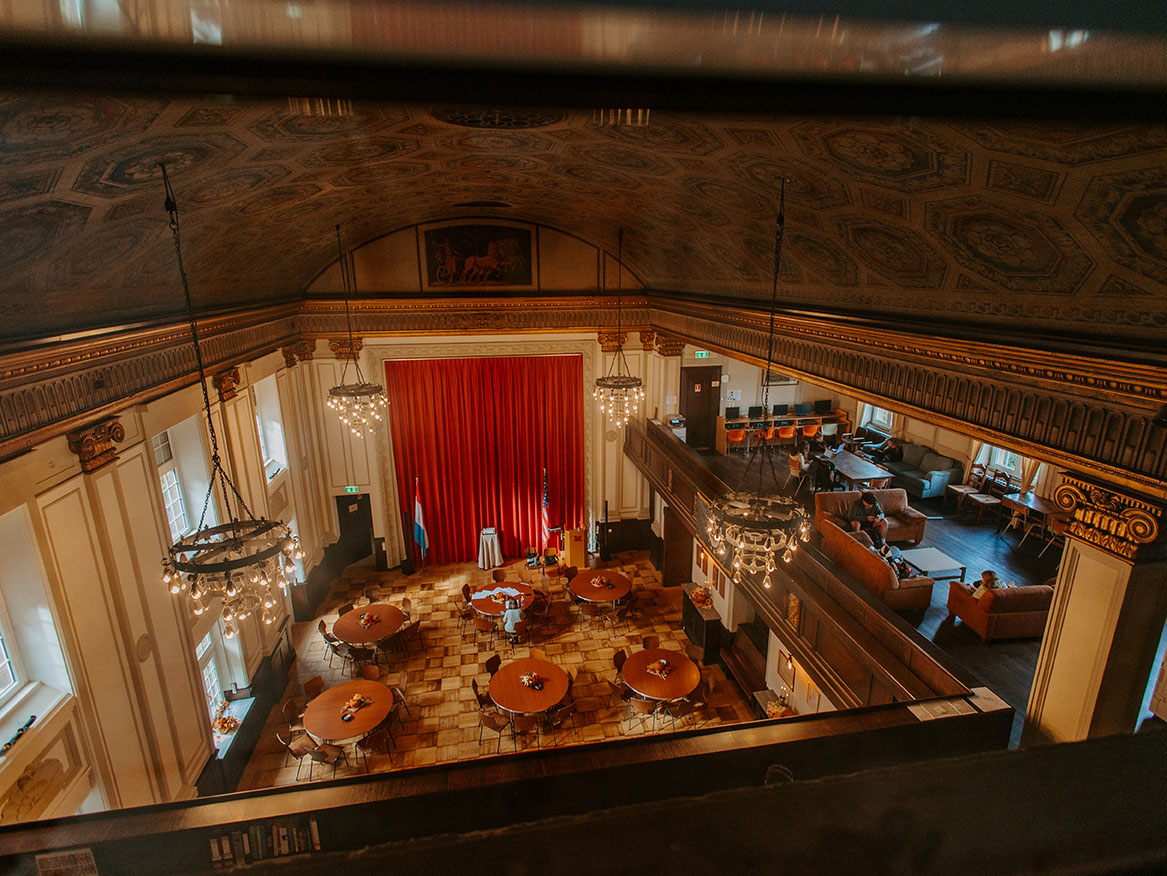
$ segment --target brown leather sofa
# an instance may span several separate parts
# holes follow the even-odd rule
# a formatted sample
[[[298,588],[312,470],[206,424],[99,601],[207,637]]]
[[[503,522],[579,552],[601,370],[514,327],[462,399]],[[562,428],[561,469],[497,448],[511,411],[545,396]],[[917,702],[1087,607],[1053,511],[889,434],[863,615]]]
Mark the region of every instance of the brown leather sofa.
[[[977,600],[972,597],[973,587],[953,580],[950,585],[947,607],[950,615],[954,615],[978,634],[983,642],[1005,638],[1039,637],[1043,635],[1052,599],[1054,588],[1049,583],[989,590]]]
[[[844,571],[891,608],[898,610],[923,609],[930,605],[934,580],[920,576],[900,580],[889,564],[871,549],[872,541],[865,533],[845,531],[827,518],[818,524],[822,551]]]
[[[909,506],[907,492],[901,488],[872,490],[883,510],[888,523],[887,541],[892,542],[911,541],[917,545],[922,541],[927,518],[924,514]],[[816,528],[822,531],[822,522],[827,519],[843,530],[850,530],[850,525],[846,519],[847,510],[860,496],[861,492],[824,492],[815,494],[815,518]]]

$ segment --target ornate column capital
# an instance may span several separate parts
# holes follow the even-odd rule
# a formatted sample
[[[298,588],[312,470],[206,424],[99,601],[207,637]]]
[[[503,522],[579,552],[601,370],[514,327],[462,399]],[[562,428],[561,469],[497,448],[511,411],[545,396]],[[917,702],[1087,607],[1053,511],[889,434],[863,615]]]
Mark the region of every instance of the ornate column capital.
[[[232,399],[237,395],[240,378],[240,373],[237,367],[232,366],[215,373],[210,380],[217,391],[220,403],[224,403]]]
[[[1119,493],[1111,486],[1094,482],[1072,472],[1061,472],[1062,480],[1054,495],[1055,503],[1073,515],[1067,530],[1069,536],[1102,549],[1129,562],[1162,559],[1167,553],[1167,543],[1162,523],[1166,507],[1161,503],[1142,497]]]
[[[299,361],[307,361],[313,359],[316,346],[316,341],[313,339],[302,339],[291,343],[290,348],[295,354]]]
[[[653,352],[655,341],[657,336],[655,332],[650,330],[643,330],[639,332],[639,336],[642,348],[645,352]]]
[[[359,338],[353,338],[351,342],[347,337],[343,338],[329,339],[329,349],[337,359],[342,360],[346,359],[355,360],[359,355],[363,348],[363,341]]]
[[[606,353],[614,353],[621,349],[627,340],[627,332],[622,332],[617,335],[617,332],[608,330],[601,330],[598,334],[598,338],[602,351]]]
[[[119,417],[114,416],[68,432],[67,437],[69,450],[78,455],[83,473],[89,473],[95,471],[117,459],[117,454],[115,444],[125,439],[125,429],[120,423]]]
[[[667,357],[675,357],[681,355],[685,343],[683,340],[658,332],[656,338],[656,350],[659,355]]]
[[[284,359],[287,368],[293,368],[297,363],[296,349],[294,345],[282,347],[280,351]]]

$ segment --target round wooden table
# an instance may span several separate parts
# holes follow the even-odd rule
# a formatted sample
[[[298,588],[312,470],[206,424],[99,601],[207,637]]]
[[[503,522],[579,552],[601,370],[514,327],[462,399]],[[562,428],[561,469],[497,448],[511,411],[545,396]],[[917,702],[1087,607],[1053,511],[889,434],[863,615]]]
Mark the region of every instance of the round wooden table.
[[[526,658],[513,661],[500,667],[489,683],[488,695],[500,709],[516,714],[535,714],[547,711],[561,701],[568,689],[568,677],[566,671],[547,660]],[[523,685],[520,680],[520,676],[531,672],[537,673],[543,681],[542,689],[537,690]]]
[[[346,682],[325,690],[308,704],[302,718],[305,729],[312,738],[320,742],[342,745],[362,739],[374,730],[389,714],[393,705],[393,693],[389,688],[379,682],[361,679]],[[350,721],[341,720],[345,704],[354,694],[359,694],[371,703],[357,710]]]
[[[665,701],[687,696],[695,690],[701,679],[700,671],[696,664],[685,655],[679,652],[660,648],[637,651],[628,656],[621,671],[625,684],[637,694],[646,699]],[[660,658],[667,661],[670,671],[667,678],[662,678],[649,672],[647,666]]]
[[[520,602],[520,608],[525,611],[534,603],[534,593],[530,585],[520,582],[505,581],[501,583],[493,583],[488,586],[476,589],[472,594],[471,604],[480,614],[499,617],[504,613],[506,605],[505,600],[496,600],[489,596],[484,596],[475,598],[475,594],[493,591],[502,588],[517,591]]]
[[[374,645],[384,640],[398,631],[404,622],[404,613],[396,607],[385,603],[372,603],[363,607],[354,609],[339,617],[333,626],[332,634],[345,643],[361,646]],[[359,623],[360,616],[365,613],[376,616],[380,620],[366,628]]]
[[[581,600],[593,603],[612,603],[627,596],[631,589],[631,583],[629,579],[618,573],[608,570],[597,571],[593,570],[586,570],[573,577],[569,583],[570,590]],[[592,584],[592,579],[603,578],[610,586]]]

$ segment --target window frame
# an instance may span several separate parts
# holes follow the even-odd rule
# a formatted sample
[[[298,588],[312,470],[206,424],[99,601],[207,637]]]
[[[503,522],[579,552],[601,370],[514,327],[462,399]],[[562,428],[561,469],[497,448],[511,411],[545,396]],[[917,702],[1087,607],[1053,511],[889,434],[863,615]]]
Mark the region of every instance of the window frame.
[[[217,629],[211,628],[195,647],[195,653],[203,689],[204,697],[207,702],[209,721],[213,721],[219,704],[226,699],[218,662],[216,658],[218,650],[216,639]],[[213,672],[214,678],[218,684],[218,694],[214,705],[210,703],[207,674],[208,666]],[[202,648],[205,642],[207,647]]]
[[[28,678],[21,661],[19,651],[15,646],[15,639],[11,633],[12,625],[2,598],[0,596],[0,666],[6,667],[13,681],[0,692],[0,710],[27,684]]]
[[[986,461],[986,468],[1005,472],[1012,478],[1017,479],[1020,475],[1022,455],[1011,449],[988,445],[988,450]],[[999,459],[998,456],[1013,456],[1013,461],[1011,465]]]
[[[190,510],[175,456],[169,438],[168,430],[163,430],[151,439],[151,443],[162,497],[163,512],[172,540],[176,541],[194,531]],[[168,476],[173,478],[173,487],[184,526],[180,532],[176,533],[171,517],[172,500],[168,496],[169,487],[167,483]],[[168,455],[164,461],[158,462],[159,452],[164,446]],[[161,437],[165,439],[161,442],[157,441]]]
[[[868,423],[885,430],[890,430],[893,424],[892,420],[894,415],[892,411],[872,405],[869,408]],[[879,415],[887,415],[885,419]]]

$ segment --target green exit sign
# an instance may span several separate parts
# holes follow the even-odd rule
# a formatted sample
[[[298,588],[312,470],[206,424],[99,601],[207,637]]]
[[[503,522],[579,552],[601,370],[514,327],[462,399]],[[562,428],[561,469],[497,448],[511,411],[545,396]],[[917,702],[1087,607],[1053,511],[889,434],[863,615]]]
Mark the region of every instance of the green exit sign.
[[[710,352],[706,350],[698,350],[694,352],[694,358],[701,359],[709,358]]]
[[[360,488],[357,486],[345,486],[343,491],[347,494],[356,494],[360,492]]]

